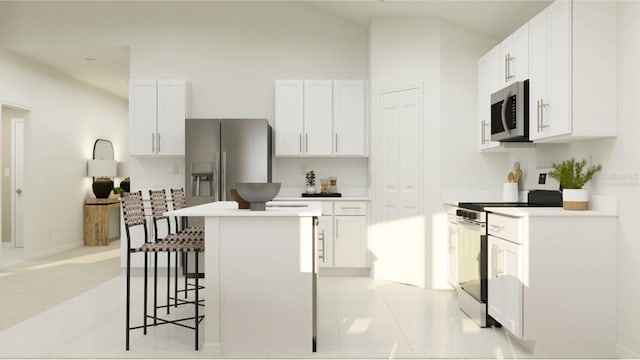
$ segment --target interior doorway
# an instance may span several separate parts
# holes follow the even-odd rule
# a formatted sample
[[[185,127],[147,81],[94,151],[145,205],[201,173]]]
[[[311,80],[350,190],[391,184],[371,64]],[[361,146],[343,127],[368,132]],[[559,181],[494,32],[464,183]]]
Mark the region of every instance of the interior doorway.
[[[29,110],[11,105],[1,104],[0,131],[0,199],[2,200],[0,234],[2,242],[2,252],[0,256],[0,265],[7,266],[23,261],[27,256],[25,252],[26,242],[25,231],[26,201],[27,192],[25,180],[26,138],[26,127]]]

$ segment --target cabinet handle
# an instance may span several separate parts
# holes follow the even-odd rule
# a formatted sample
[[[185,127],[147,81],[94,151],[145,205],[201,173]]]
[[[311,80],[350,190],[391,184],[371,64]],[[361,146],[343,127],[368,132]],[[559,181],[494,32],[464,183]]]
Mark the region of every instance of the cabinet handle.
[[[491,256],[492,262],[491,271],[493,271],[493,275],[494,277],[498,277],[498,248],[494,245],[492,246],[491,247]]]
[[[159,154],[161,150],[161,135],[162,134],[158,133],[157,150]]]
[[[300,133],[299,136],[299,152],[302,153],[302,133]]]
[[[537,131],[539,134],[540,130],[540,100],[537,100]]]
[[[338,135],[339,134],[335,133],[335,151],[337,154],[338,150]]]
[[[358,206],[343,206],[345,207],[340,207],[340,209],[345,210],[358,210],[362,209]]]
[[[495,225],[496,224],[491,224],[490,226],[490,230],[498,232],[503,230],[504,228],[503,226]]]
[[[152,133],[151,135],[152,137],[152,153],[156,152],[155,151],[155,134]]]
[[[323,262],[325,261],[325,232],[323,229],[319,234],[319,242],[322,242],[322,247],[318,249],[318,255],[319,259]]]
[[[505,54],[505,60],[504,58],[505,66],[505,75],[504,73],[505,79],[505,83],[508,82],[509,78],[508,69],[508,54]]]
[[[543,99],[540,99],[540,111],[539,109],[540,117],[540,122],[539,126],[540,128],[539,132],[542,132],[543,129],[549,126],[544,124],[544,107],[548,105],[544,103]]]
[[[308,149],[308,133],[305,133],[305,152],[309,153],[307,152],[309,151]]]
[[[496,259],[497,257],[498,260],[496,264],[496,277],[504,274],[504,270],[502,266],[502,263],[501,254],[505,253],[503,252],[505,251],[498,248],[496,248],[497,255]]]
[[[337,220],[335,223],[335,238],[339,238],[339,223]]]

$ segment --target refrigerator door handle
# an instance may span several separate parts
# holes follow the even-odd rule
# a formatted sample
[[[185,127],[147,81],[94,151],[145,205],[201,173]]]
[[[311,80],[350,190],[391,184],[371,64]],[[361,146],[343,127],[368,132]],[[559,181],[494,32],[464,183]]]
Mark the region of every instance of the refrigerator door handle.
[[[211,180],[213,183],[213,193],[214,201],[218,201],[220,199],[218,193],[219,195],[220,169],[220,152],[216,151],[216,154],[214,159],[213,174],[213,179]]]
[[[226,201],[227,186],[226,185],[226,170],[227,165],[226,158],[226,151],[222,151],[222,165],[221,170],[222,168],[221,179],[222,184],[221,189],[222,193],[221,195],[222,201]]]

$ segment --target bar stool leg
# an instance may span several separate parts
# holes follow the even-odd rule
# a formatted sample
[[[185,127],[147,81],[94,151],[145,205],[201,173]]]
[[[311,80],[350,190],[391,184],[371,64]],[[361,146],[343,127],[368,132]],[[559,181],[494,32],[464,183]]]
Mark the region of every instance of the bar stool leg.
[[[177,302],[178,294],[178,252],[176,249],[175,254],[175,268],[174,277],[175,275],[174,282],[174,307],[177,308],[178,306],[178,300]]]
[[[184,260],[184,277],[185,275],[184,282],[184,287],[185,289],[184,294],[184,298],[187,299],[188,297],[188,258],[189,252],[185,252],[183,256]]]
[[[196,273],[195,280],[195,303],[194,301],[195,307],[195,350],[198,351],[199,349],[199,281],[198,252],[194,252],[195,256],[195,275]]]
[[[157,276],[158,260],[158,256],[157,252],[154,252],[154,325],[157,325]]]
[[[126,336],[125,347],[126,351],[129,351],[130,334],[130,258],[131,254],[128,248],[127,253],[126,288]]]
[[[167,285],[166,306],[166,313],[170,315],[170,278],[171,268],[170,264],[171,260],[171,252],[169,251],[165,254],[167,254]]]
[[[147,306],[148,300],[147,295],[148,281],[147,276],[148,278],[148,253],[144,252],[145,263],[144,270],[144,287],[143,285],[144,292],[143,297],[144,301],[143,310],[143,327],[144,331],[143,332],[145,336],[147,333]]]

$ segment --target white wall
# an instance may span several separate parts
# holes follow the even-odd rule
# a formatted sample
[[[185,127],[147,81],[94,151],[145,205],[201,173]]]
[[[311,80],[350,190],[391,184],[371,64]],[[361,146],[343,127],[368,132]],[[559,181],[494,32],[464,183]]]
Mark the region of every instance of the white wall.
[[[26,241],[27,256],[37,257],[56,252],[70,247],[81,246],[83,241],[83,200],[91,194],[90,179],[86,177],[86,160],[92,157],[93,142],[98,138],[110,139],[114,144],[116,160],[127,153],[126,135],[127,113],[126,102],[76,81],[4,49],[0,49],[0,102],[30,109],[26,124],[28,141],[26,150],[27,186],[25,193],[27,198]]]

